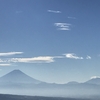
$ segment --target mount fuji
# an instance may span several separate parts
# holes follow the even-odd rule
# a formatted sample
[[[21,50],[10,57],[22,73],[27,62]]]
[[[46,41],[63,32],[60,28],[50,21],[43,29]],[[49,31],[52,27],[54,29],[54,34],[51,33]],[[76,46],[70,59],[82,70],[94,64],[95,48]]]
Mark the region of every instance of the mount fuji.
[[[0,78],[0,82],[5,83],[9,83],[7,82],[12,83],[32,83],[37,84],[43,82],[38,80],[37,80],[27,75],[21,71],[19,70],[14,70],[5,75]]]

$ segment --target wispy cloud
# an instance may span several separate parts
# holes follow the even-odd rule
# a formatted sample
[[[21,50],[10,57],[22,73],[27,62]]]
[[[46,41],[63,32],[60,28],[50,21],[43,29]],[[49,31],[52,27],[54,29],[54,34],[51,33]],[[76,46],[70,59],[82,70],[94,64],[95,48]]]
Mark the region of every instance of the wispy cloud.
[[[11,64],[0,64],[0,66],[11,66]]]
[[[52,58],[66,58],[63,56],[55,56]]]
[[[13,55],[22,54],[24,52],[7,52],[5,53],[0,53],[0,56],[9,56]]]
[[[39,56],[39,57],[25,58],[12,58],[7,61],[10,62],[15,62],[28,63],[49,63],[54,62],[54,57],[48,56]]]
[[[86,59],[92,59],[91,56],[89,56],[87,55]]]
[[[100,76],[92,76],[90,79],[100,78]]]
[[[6,58],[0,59],[0,63],[50,63],[56,61],[53,59],[57,59],[64,58],[63,56],[39,56],[37,57],[22,58]]]
[[[74,53],[67,53],[65,54],[61,55],[63,56],[42,56],[32,57],[24,58],[26,57],[20,58],[15,57],[11,58],[5,58],[7,57],[0,58],[0,66],[10,66],[14,63],[50,63],[55,62],[55,59],[61,59],[65,58],[74,59],[85,59],[82,57],[78,56]],[[6,53],[0,53],[0,56],[9,56],[18,54],[22,54],[24,52],[8,52]],[[91,59],[91,57],[87,55],[86,59]]]
[[[67,17],[70,19],[77,19],[74,17]]]
[[[67,57],[65,58],[74,59],[83,59],[83,57],[80,57],[73,53],[66,53],[68,54],[63,54]]]
[[[4,62],[1,58],[0,60],[0,63]]]
[[[54,24],[57,28],[57,30],[67,30],[65,31],[70,30],[70,28],[71,24],[67,23],[54,23]]]
[[[53,13],[61,13],[61,11],[49,10],[47,10],[48,12]]]

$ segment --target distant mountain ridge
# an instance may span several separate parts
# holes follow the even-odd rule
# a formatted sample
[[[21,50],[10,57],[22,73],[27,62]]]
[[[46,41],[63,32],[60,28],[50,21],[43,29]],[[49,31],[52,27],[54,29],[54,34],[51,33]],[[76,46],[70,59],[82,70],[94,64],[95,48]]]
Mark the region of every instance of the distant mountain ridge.
[[[83,83],[79,83],[75,81],[72,81],[65,84],[48,83],[35,79],[27,75],[21,71],[19,70],[14,70],[5,75],[0,78],[0,93],[9,94],[7,93],[14,94],[30,95],[47,96],[65,96],[63,97],[70,96],[68,97],[77,96],[85,96],[96,95],[100,95],[100,86],[99,81],[100,83],[100,78],[91,79]]]
[[[76,84],[80,84],[79,83],[75,81],[71,81],[71,82],[66,83],[69,84],[74,84],[72,85]]]
[[[32,83],[36,84],[41,83],[47,83],[33,78],[29,76],[23,72],[17,69],[15,70],[14,70],[1,77],[0,78],[0,82],[6,82],[19,83]],[[94,78],[89,80],[85,82],[83,83],[85,84],[93,84],[100,85],[100,78]],[[75,81],[70,81],[72,82],[65,83],[69,85],[70,83],[70,85],[81,84]],[[49,82],[48,84],[50,84]],[[55,82],[55,84],[56,84],[56,83]]]
[[[35,79],[27,75],[21,71],[19,70],[14,70],[5,75],[1,77],[0,78],[0,82],[6,82],[19,83],[33,83],[38,84],[36,83],[41,83],[41,81]]]

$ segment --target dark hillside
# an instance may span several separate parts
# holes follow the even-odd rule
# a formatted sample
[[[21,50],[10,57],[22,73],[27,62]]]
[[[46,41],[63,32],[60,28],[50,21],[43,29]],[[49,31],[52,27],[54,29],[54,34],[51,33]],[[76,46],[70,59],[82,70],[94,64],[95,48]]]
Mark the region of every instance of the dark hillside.
[[[89,99],[80,99],[72,98],[68,98],[54,97],[48,97],[34,96],[24,96],[14,95],[0,94],[0,100],[91,100]]]

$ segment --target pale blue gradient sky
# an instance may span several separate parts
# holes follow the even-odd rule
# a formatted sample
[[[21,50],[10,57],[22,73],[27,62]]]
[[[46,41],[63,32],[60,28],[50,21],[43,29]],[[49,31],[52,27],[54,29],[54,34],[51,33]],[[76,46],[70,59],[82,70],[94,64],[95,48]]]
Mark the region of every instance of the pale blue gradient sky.
[[[86,81],[91,78],[89,77],[96,76],[100,76],[100,42],[99,44],[100,38],[100,1],[98,0],[0,0],[0,55],[1,53],[0,60],[0,76],[1,76],[15,69],[19,69],[26,73],[34,78],[44,81],[49,82],[62,83],[66,83],[70,81],[75,81],[82,82]]]

